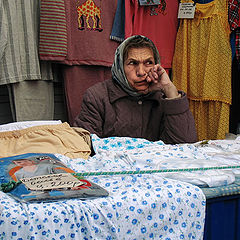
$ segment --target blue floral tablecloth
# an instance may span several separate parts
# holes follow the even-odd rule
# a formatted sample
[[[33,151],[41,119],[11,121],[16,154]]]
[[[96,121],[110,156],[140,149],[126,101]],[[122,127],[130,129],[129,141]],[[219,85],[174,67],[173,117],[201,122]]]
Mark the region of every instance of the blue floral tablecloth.
[[[125,240],[158,239],[170,240],[189,239],[203,239],[205,216],[206,199],[201,189],[197,186],[174,179],[166,178],[160,174],[133,174],[129,175],[90,176],[85,178],[97,184],[106,189],[109,193],[109,197],[82,200],[78,199],[59,200],[54,202],[26,203],[17,201],[6,193],[0,192],[0,239],[37,240],[49,239],[53,240],[62,239],[94,239],[99,240],[104,239],[108,240],[113,239]],[[140,169],[144,166],[151,170],[152,158],[142,158],[142,163],[137,166],[136,159],[132,158],[133,155],[128,155],[128,151],[132,149],[143,149],[143,147],[152,143],[145,140],[124,138],[102,139],[93,136],[93,142],[95,150],[97,154],[87,160],[81,159],[71,159],[65,156],[57,154],[56,155],[63,163],[77,172],[100,171],[123,171],[127,170]],[[160,147],[165,145],[161,142],[157,142]]]

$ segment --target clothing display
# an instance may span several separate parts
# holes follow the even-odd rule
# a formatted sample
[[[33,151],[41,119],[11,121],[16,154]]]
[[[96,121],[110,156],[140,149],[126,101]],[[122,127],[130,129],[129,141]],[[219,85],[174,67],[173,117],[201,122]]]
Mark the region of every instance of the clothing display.
[[[229,110],[231,102],[231,59],[230,32],[227,15],[228,9],[228,0],[215,0],[204,4],[196,3],[195,19],[181,19],[176,41],[175,52],[173,60],[172,79],[177,88],[185,91],[190,101],[190,108],[195,118],[198,135],[199,140],[208,139],[225,139],[225,134],[229,132]]]
[[[168,100],[163,98],[163,93],[159,91],[147,96],[138,98],[132,97],[127,93],[116,83],[112,79],[99,83],[88,89],[83,99],[83,103],[81,112],[76,120],[74,124],[88,130],[89,132],[97,134],[99,137],[114,136],[119,136],[142,137],[153,141],[162,140],[166,143],[193,142],[196,140],[194,121],[188,107],[188,101],[186,96],[183,92],[183,98]],[[170,126],[175,125],[174,129]],[[162,124],[164,120],[165,125]]]
[[[0,199],[0,239],[35,239],[95,239],[99,240],[158,239],[172,240],[187,239],[203,240],[240,239],[240,77],[240,0],[1,0],[0,5]]]
[[[7,104],[3,103],[5,109],[9,108],[9,115],[13,121],[42,120],[50,120],[54,118],[56,109],[60,108],[53,107],[56,96],[54,81],[60,76],[64,93],[57,93],[57,100],[60,94],[67,109],[66,118],[71,126],[81,110],[84,92],[90,87],[112,77],[111,68],[113,64],[115,51],[121,42],[133,35],[143,35],[151,39],[156,46],[160,55],[160,63],[166,70],[177,89],[187,94],[191,111],[194,117],[198,135],[198,140],[209,139],[223,139],[228,132],[236,133],[237,129],[240,124],[238,111],[239,93],[238,75],[240,63],[240,2],[236,0],[146,0],[58,0],[9,0],[0,2],[0,85],[5,85],[8,92]],[[179,2],[187,2],[196,3],[195,17],[191,19],[178,19]]]
[[[56,8],[52,6],[56,2],[51,0],[44,0],[44,8],[40,16],[43,20],[40,24],[40,39],[41,49],[45,47],[46,52],[40,52],[40,58],[46,60],[54,60],[67,65],[88,65],[111,66],[113,60],[115,49],[119,46],[117,42],[110,40],[110,36],[114,19],[114,15],[117,7],[117,0],[94,0],[64,1],[65,5],[63,9],[61,2],[58,3]],[[53,19],[57,21],[57,29],[50,33],[48,31],[48,37],[53,38],[51,45],[45,46],[45,30],[51,30],[53,25]],[[65,46],[67,40],[67,52],[66,57],[62,53],[63,59],[52,52],[55,50],[63,52]],[[57,14],[52,13],[53,8]],[[51,39],[46,39],[50,43]],[[65,34],[65,25],[66,27],[66,37]],[[50,15],[52,18],[48,19]]]
[[[41,5],[40,40],[40,59],[47,61],[54,61],[62,65],[62,73],[64,80],[64,84],[69,123],[72,124],[74,119],[81,109],[81,104],[82,96],[85,90],[92,85],[103,80],[101,77],[111,71],[107,68],[110,68],[113,62],[115,51],[119,43],[110,39],[115,13],[117,6],[117,0],[98,0],[60,1],[55,5],[55,1],[51,0],[44,0]]]
[[[147,37],[152,40],[158,49],[160,55],[161,65],[165,68],[171,69],[172,65],[172,60],[174,52],[175,40],[177,31],[178,23],[177,15],[178,13],[178,0],[169,0],[167,1],[163,0],[159,5],[147,6],[140,6],[140,5],[138,0],[125,0],[125,39],[133,35],[143,35]]]
[[[39,61],[38,51],[39,15],[39,1],[31,0],[25,0],[19,1],[9,0],[0,2],[0,48],[1,46],[0,55],[1,59],[0,64],[0,85],[7,85],[9,93],[13,121],[53,119],[54,109],[53,76],[51,63],[43,63]]]
[[[45,71],[49,72],[49,79],[42,79],[41,68],[38,53],[39,13],[39,7],[40,1],[32,0],[23,0],[21,1],[9,0],[7,1],[1,1],[0,6],[1,11],[0,32],[0,45],[1,47],[0,54],[1,59],[0,64],[0,85],[20,82],[26,80],[52,80],[51,65],[45,66]]]

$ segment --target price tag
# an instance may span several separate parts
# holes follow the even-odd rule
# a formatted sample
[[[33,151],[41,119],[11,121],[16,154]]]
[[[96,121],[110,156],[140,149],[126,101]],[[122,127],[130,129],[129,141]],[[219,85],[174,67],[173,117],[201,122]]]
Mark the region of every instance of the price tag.
[[[180,3],[178,11],[178,18],[182,18],[193,19],[194,17],[196,5],[193,3]]]
[[[84,183],[80,181],[71,174],[69,173],[59,173],[61,174],[56,174],[44,175],[28,178],[26,178],[20,179],[22,183],[24,183],[26,187],[30,190],[37,191],[41,191],[57,189],[66,188],[71,188],[79,186],[83,184],[85,184]]]

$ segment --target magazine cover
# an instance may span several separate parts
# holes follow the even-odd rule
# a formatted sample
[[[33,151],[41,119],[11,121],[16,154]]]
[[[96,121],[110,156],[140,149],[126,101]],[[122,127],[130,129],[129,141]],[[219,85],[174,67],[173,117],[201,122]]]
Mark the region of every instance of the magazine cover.
[[[7,193],[18,200],[27,202],[34,201],[45,201],[69,198],[78,198],[82,199],[100,197],[108,196],[108,192],[98,185],[83,178],[78,178],[73,175],[74,171],[67,167],[53,154],[41,154],[30,153],[4,158],[0,158],[0,182],[1,186],[6,185],[11,182],[16,183],[14,188]]]

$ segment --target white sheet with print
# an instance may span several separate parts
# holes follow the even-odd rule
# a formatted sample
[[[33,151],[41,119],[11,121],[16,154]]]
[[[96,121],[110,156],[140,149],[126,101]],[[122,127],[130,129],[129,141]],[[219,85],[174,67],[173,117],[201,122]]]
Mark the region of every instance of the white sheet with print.
[[[0,239],[32,239],[36,240],[49,239],[123,239],[173,239],[203,239],[205,212],[205,196],[199,187],[173,179],[165,178],[160,174],[137,174],[131,175],[91,176],[86,178],[102,186],[109,192],[109,196],[104,198],[89,199],[84,201],[77,199],[71,199],[62,201],[35,203],[19,203],[6,194],[0,191]],[[87,160],[81,159],[70,159],[62,155],[57,155],[65,164],[77,172],[98,171],[117,171],[139,169],[149,169],[157,167],[154,163],[153,152],[148,148],[149,142],[143,139],[117,138],[100,139],[93,135],[93,143],[97,154]],[[153,144],[161,148],[166,147],[161,141]],[[150,150],[150,155],[143,157]],[[155,154],[159,155],[156,149]]]

